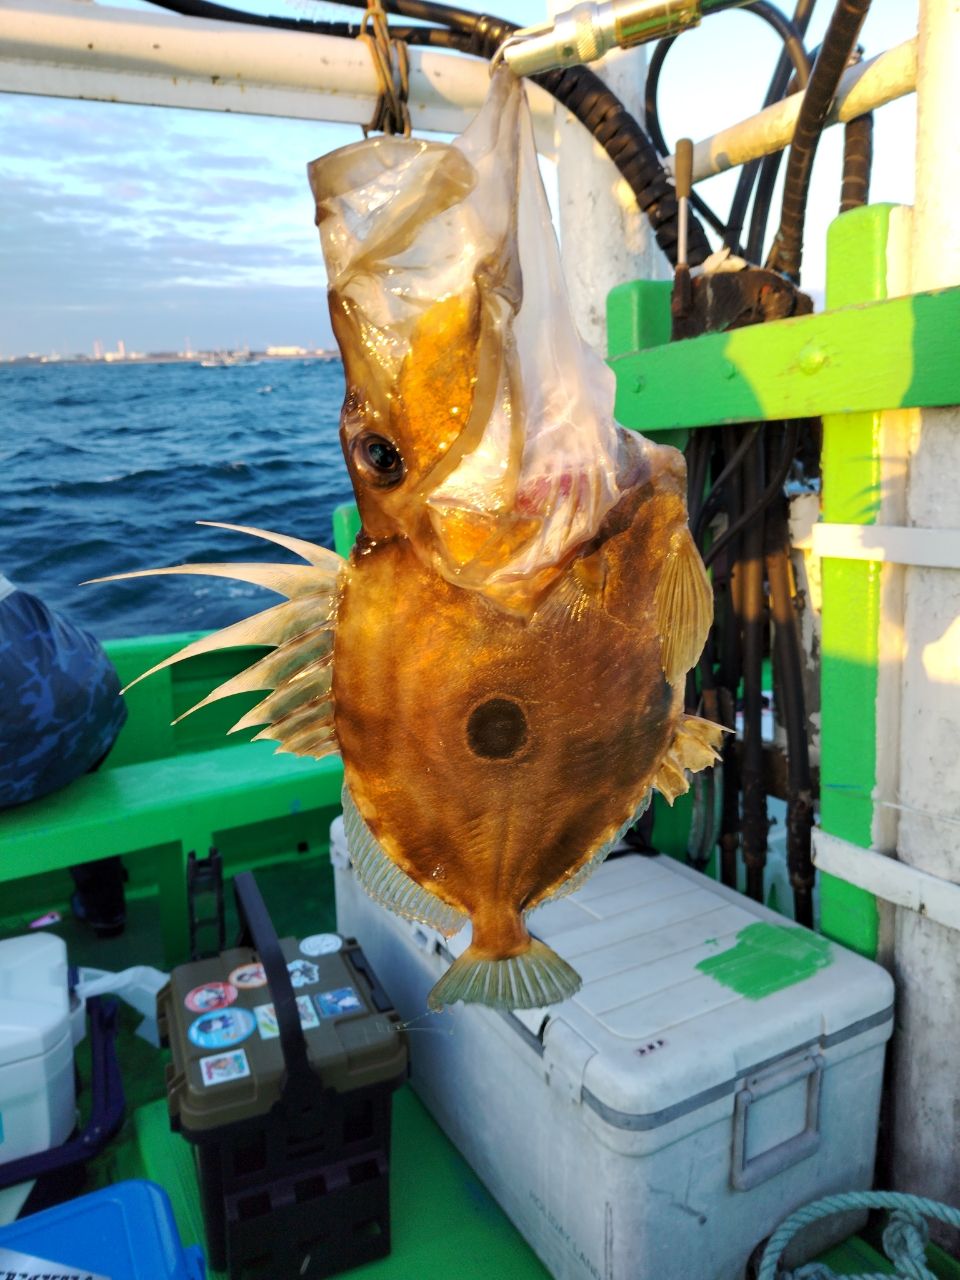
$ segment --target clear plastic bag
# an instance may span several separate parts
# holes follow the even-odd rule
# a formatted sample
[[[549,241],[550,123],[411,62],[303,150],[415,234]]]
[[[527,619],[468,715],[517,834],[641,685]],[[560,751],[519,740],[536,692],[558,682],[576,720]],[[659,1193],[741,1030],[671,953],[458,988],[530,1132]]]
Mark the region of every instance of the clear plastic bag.
[[[612,417],[613,375],[576,332],[563,280],[558,247],[537,163],[530,116],[522,86],[506,67],[493,75],[488,98],[475,120],[453,144],[384,137],[350,146],[312,164],[310,172],[330,284],[331,310],[351,392],[342,421],[348,459],[352,437],[376,424],[404,455],[406,481],[380,505],[424,560],[452,583],[508,599],[515,585],[562,565],[593,535],[623,492],[617,477],[625,445]],[[468,392],[452,389],[462,368],[470,371]],[[426,374],[417,378],[411,367],[419,361]],[[443,370],[452,400],[444,402]]]

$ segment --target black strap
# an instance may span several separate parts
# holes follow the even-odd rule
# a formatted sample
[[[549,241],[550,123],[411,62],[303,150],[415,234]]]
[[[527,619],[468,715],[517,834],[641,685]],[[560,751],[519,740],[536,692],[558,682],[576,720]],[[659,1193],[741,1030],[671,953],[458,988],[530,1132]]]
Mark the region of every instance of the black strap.
[[[303,1085],[314,1089],[317,1083],[309,1064],[306,1044],[301,1025],[292,983],[277,935],[252,872],[236,874],[233,881],[240,931],[238,945],[252,947],[258,954],[265,971],[278,1025],[280,1042],[287,1073],[287,1085]]]

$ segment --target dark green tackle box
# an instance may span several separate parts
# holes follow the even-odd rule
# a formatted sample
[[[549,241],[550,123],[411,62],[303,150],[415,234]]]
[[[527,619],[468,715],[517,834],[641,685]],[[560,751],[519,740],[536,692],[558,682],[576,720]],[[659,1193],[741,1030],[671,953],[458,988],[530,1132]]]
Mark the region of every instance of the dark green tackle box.
[[[242,931],[240,944],[213,958],[179,966],[157,998],[160,1030],[172,1053],[166,1080],[171,1126],[194,1144],[211,1267],[227,1270],[232,1280],[280,1280],[327,1276],[389,1253],[390,1240],[388,1172],[392,1091],[407,1078],[407,1047],[400,1021],[355,940],[328,934],[278,940],[252,875],[245,873],[234,880]]]

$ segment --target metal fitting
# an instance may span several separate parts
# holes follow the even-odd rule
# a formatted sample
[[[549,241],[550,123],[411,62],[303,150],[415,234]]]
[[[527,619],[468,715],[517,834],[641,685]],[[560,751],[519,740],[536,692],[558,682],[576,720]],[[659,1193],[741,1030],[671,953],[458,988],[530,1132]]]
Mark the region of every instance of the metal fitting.
[[[611,0],[598,4],[587,1],[557,16],[552,22],[516,31],[498,52],[518,77],[595,61],[612,48],[626,48],[666,36],[674,35],[699,24],[702,12],[702,0]]]

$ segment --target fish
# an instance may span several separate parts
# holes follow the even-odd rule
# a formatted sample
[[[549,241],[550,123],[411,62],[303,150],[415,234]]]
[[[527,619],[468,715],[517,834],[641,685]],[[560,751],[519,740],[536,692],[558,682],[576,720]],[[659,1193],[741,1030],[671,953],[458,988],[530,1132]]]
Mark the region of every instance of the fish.
[[[254,644],[270,651],[191,708],[250,689],[266,695],[236,723],[295,755],[342,755],[344,822],[352,864],[364,889],[384,907],[452,936],[470,921],[471,941],[429,993],[430,1009],[463,1002],[510,1009],[546,1007],[575,995],[581,977],[529,927],[532,911],[580,887],[659,791],[669,803],[689,789],[689,774],[715,763],[723,729],[684,710],[685,678],[700,656],[712,618],[711,587],[687,523],[684,456],[614,423],[612,373],[575,332],[521,84],[502,67],[478,116],[452,144],[398,137],[369,139],[324,156],[308,168],[328,275],[331,319],[344,362],[346,386],[339,433],[362,524],[348,559],[304,540],[245,526],[217,525],[272,540],[304,563],[182,565],[130,574],[214,574],[269,587],[286,601],[193,643],[151,670],[211,649]]]

